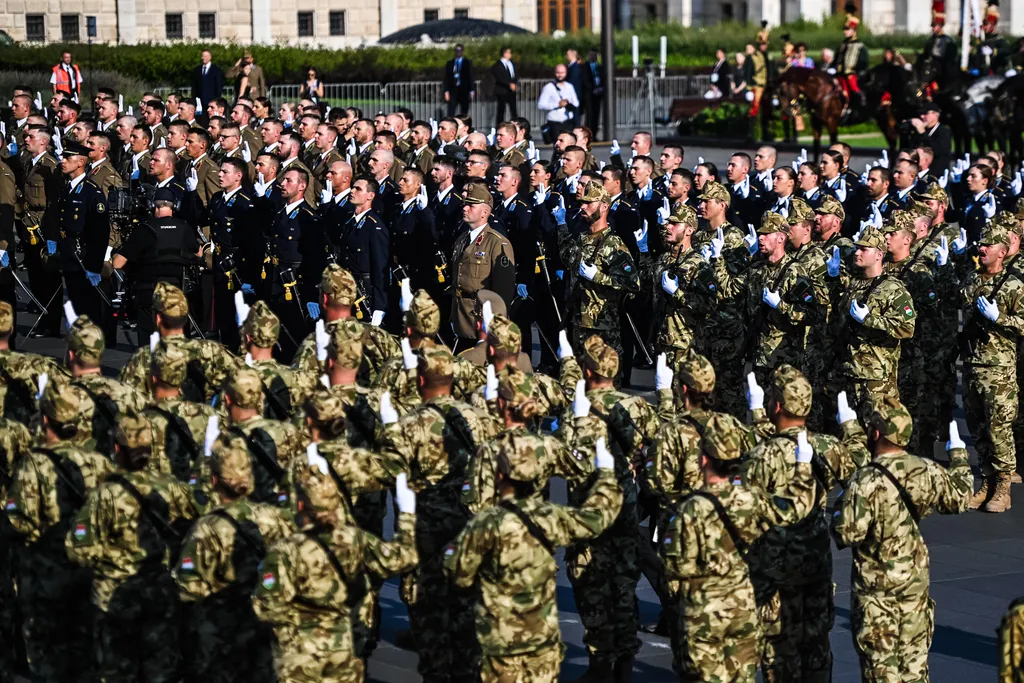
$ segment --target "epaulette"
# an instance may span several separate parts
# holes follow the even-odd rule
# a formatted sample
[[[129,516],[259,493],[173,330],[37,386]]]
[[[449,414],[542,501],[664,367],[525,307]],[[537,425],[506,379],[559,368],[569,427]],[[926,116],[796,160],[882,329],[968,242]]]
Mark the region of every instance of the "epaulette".
[[[238,196],[247,201],[253,201],[250,197],[245,194],[243,190],[239,190]]]

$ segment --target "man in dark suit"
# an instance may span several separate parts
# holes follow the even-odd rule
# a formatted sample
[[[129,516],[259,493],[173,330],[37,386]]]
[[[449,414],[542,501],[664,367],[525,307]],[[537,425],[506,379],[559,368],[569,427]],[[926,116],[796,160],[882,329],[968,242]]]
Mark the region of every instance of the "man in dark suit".
[[[919,115],[922,126],[918,128],[919,133],[915,139],[915,145],[919,147],[924,146],[930,147],[934,154],[930,167],[934,175],[939,175],[948,168],[952,160],[952,145],[950,128],[939,123],[940,113],[937,106],[932,103],[927,103]]]
[[[494,80],[494,95],[496,103],[496,112],[495,127],[499,126],[502,122],[509,121],[517,117],[516,98],[516,93],[518,78],[514,65],[511,60],[512,53],[511,48],[503,47],[500,54],[501,58],[491,67],[491,73]],[[503,117],[507,108],[510,114],[508,118]]]
[[[583,66],[583,91],[577,93],[584,110],[587,126],[597,137],[602,107],[605,91],[604,79],[596,50],[590,49],[588,56],[588,60]]]
[[[192,91],[193,96],[200,99],[202,106],[197,106],[197,111],[203,111],[207,104],[217,98],[221,97],[224,79],[223,73],[219,67],[212,63],[212,56],[209,50],[203,50],[201,55],[202,63],[193,70]]]
[[[447,105],[447,116],[453,116],[457,113],[462,114],[468,113],[469,103],[475,96],[475,82],[472,70],[472,61],[462,55],[464,51],[462,44],[456,44],[454,51],[454,57],[447,62],[443,79],[444,89],[444,98]]]
[[[580,95],[583,91],[583,75],[584,71],[582,63],[578,60],[578,52],[574,49],[568,49],[566,53],[566,67],[567,71],[566,82],[571,83],[580,101],[580,107],[584,106],[584,100]]]

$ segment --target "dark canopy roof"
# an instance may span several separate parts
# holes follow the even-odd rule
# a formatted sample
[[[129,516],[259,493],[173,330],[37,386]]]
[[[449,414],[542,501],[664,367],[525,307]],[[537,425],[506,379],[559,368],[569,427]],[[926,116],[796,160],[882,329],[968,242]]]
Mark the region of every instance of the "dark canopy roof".
[[[449,42],[453,39],[460,38],[481,38],[514,33],[530,33],[523,28],[509,24],[490,20],[464,18],[460,19],[447,19],[428,22],[406,28],[393,33],[380,39],[381,44],[408,44],[419,43],[423,34],[427,34],[433,42]]]

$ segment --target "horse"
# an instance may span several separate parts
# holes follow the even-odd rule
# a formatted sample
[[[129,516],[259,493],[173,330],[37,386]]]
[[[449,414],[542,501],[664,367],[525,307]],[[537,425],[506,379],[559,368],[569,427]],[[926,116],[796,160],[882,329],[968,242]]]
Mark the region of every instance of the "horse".
[[[1000,142],[1006,144],[1005,149],[1009,156],[1007,165],[1015,165],[1024,161],[1024,141],[1022,137],[1024,133],[1024,73],[1004,80],[992,93],[993,101],[991,124],[994,129],[1000,129],[1005,137],[1000,138]]]
[[[992,149],[997,139],[996,128],[990,125],[994,106],[994,92],[1004,80],[1002,76],[990,76],[975,80],[970,79],[966,74],[958,70],[942,77],[941,68],[933,62],[920,64],[915,70],[922,83],[937,83],[941,85],[931,93],[931,99],[941,110],[941,119],[951,130],[956,156],[970,152],[972,141],[976,143],[978,149]],[[999,138],[1000,147],[1004,142]]]
[[[794,118],[800,115],[801,102],[809,115],[813,138],[813,155],[816,160],[820,157],[821,147],[821,139],[823,127],[828,129],[831,144],[836,144],[838,137],[838,127],[845,105],[844,93],[835,78],[824,72],[814,69],[795,67],[785,71],[778,79],[777,92],[780,108]]]
[[[866,97],[868,110],[874,112],[874,118],[887,142],[890,154],[894,156],[901,141],[906,134],[904,122],[917,115],[922,92],[915,84],[911,74],[905,69],[893,63],[882,63],[870,69],[862,81],[862,88]]]

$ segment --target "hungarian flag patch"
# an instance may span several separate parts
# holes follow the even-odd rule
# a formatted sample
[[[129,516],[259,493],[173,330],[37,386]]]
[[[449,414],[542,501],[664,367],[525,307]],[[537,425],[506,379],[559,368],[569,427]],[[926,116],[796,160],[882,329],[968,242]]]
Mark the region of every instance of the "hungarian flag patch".
[[[74,535],[76,539],[82,539],[86,536],[87,532],[85,524],[79,524],[75,526]]]
[[[195,569],[195,565],[191,557],[187,557],[182,560],[181,565],[181,569],[185,571],[191,571]]]
[[[262,576],[262,585],[265,590],[272,590],[276,588],[277,582],[275,575],[272,573],[264,573]]]

